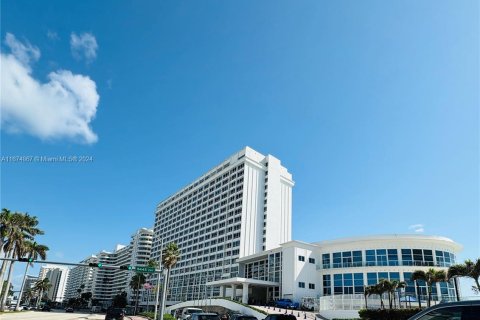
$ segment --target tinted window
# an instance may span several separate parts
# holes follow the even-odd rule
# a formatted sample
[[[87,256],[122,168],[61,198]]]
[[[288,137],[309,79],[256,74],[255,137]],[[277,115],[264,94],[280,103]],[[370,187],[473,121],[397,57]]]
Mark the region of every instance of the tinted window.
[[[462,320],[462,315],[461,317],[462,312],[460,307],[453,307],[451,308],[444,308],[435,310],[428,313],[417,319],[421,320]]]
[[[480,306],[468,306],[470,307],[463,308],[462,315],[462,320],[478,320],[480,317]]]

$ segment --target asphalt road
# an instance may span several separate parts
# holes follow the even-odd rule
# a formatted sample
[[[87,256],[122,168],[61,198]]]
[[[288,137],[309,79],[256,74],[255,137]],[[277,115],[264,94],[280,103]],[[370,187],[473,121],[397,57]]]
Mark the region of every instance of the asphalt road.
[[[66,313],[62,310],[57,311],[53,310],[51,312],[31,311],[18,312],[6,313],[0,315],[0,320],[76,320],[80,319],[85,320],[103,320],[106,316],[101,314],[79,313],[78,312],[72,313]]]

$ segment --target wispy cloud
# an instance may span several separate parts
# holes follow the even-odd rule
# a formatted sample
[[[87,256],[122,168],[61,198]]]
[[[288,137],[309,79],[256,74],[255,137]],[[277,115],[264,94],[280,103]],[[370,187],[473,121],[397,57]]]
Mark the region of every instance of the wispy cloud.
[[[27,133],[45,140],[51,140],[65,138],[69,138],[82,143],[93,143],[98,140],[97,136],[90,127],[90,123],[95,117],[99,100],[95,82],[87,76],[75,74],[68,70],[59,70],[48,74],[48,82],[42,82],[33,77],[31,67],[31,62],[38,60],[40,56],[40,50],[27,42],[23,43],[16,39],[13,34],[7,33],[5,40],[6,45],[10,48],[11,53],[7,54],[2,52],[0,56],[1,70],[1,90],[0,105],[2,129],[12,133]]]
[[[413,224],[415,225],[411,225],[407,228],[410,230],[412,230],[416,233],[423,233],[424,231],[424,225],[422,224]]]
[[[32,62],[37,61],[40,57],[40,51],[37,47],[33,46],[28,42],[23,43],[17,40],[13,34],[7,32],[5,39],[5,44],[9,47],[11,51],[13,56],[15,56],[17,60],[23,64],[28,66]]]
[[[47,33],[47,37],[51,40],[59,40],[59,36],[58,36],[57,32],[50,30],[48,30]]]
[[[84,59],[88,62],[92,62],[96,58],[97,54],[98,45],[95,37],[90,33],[85,33],[78,35],[72,32],[70,40],[70,43],[73,56],[78,59]]]

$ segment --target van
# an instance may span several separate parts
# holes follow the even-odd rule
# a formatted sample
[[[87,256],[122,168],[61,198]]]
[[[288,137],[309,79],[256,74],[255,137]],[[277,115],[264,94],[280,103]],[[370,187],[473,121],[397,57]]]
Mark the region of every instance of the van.
[[[199,308],[187,307],[188,308],[184,308],[182,311],[181,319],[184,320],[186,320],[190,318],[192,314],[197,313],[203,313],[203,310]]]

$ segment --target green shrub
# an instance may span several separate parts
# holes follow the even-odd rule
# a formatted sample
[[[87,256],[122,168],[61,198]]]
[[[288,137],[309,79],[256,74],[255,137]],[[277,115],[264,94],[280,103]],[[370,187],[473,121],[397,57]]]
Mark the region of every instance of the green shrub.
[[[166,320],[176,320],[175,317],[170,314],[164,314],[163,319]]]
[[[406,320],[422,310],[417,308],[415,309],[363,309],[359,311],[360,318],[364,320]]]
[[[153,312],[141,312],[143,313],[139,313],[138,315],[146,317],[150,319],[154,319],[154,317],[155,313]],[[174,316],[173,316],[170,314],[164,314],[163,319],[166,320],[175,320]]]

